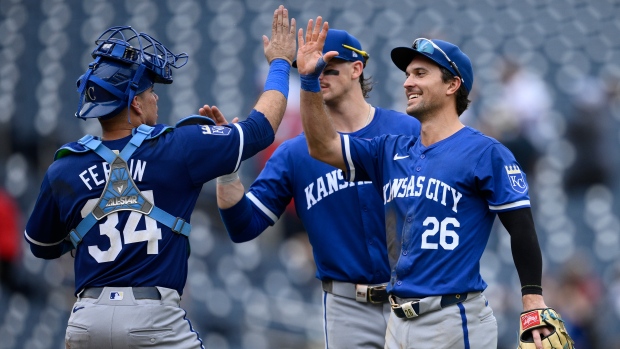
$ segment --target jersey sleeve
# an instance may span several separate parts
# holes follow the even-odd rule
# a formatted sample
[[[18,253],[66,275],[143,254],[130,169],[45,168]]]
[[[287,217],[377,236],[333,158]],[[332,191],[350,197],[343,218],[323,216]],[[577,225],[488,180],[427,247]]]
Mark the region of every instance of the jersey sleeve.
[[[239,123],[219,126],[209,125],[189,125],[175,129],[176,137],[181,137],[180,148],[173,150],[179,152],[179,156],[185,157],[188,170],[195,185],[200,185],[216,177],[237,171],[242,161],[251,157],[271,144],[274,139],[274,132],[268,120],[261,113],[254,111],[247,119]]]
[[[264,216],[270,220],[272,226],[278,220],[290,202],[293,196],[293,181],[295,168],[293,156],[287,142],[285,142],[278,147],[267,162],[258,177],[251,186],[246,195],[252,203]]]
[[[511,152],[504,146],[499,143],[494,143],[485,150],[474,171],[474,177],[477,182],[478,188],[488,203],[489,209],[493,212],[502,212],[521,208],[530,207],[530,200],[528,192],[528,186],[525,174]]]
[[[243,242],[251,240],[258,236],[270,225],[275,224],[293,197],[291,181],[293,177],[294,167],[289,149],[286,142],[276,149],[257,178],[251,186],[248,192],[238,204],[228,209],[220,209],[220,215],[233,242]]]
[[[345,179],[350,182],[371,180],[375,183],[382,183],[382,177],[381,166],[383,154],[381,150],[384,147],[386,136],[381,136],[370,139],[349,137],[349,135],[341,135],[342,150],[346,168]]]
[[[46,174],[41,186],[39,195],[29,219],[27,223],[24,235],[25,239],[30,244],[31,250],[36,257],[49,259],[60,257],[66,250],[66,241],[64,240],[68,233],[66,225],[61,222],[60,217],[59,208],[53,196],[52,188],[49,183],[49,179],[48,174]]]

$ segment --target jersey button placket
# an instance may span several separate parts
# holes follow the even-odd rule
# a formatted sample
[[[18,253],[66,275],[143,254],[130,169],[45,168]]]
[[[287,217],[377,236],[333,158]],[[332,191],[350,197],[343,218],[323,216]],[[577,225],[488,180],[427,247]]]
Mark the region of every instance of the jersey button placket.
[[[425,154],[421,154],[419,157],[419,159],[423,159],[421,160],[425,159],[426,155]],[[416,170],[418,172],[420,172],[422,168],[421,169],[421,165],[420,167],[418,163],[418,167],[417,165]]]

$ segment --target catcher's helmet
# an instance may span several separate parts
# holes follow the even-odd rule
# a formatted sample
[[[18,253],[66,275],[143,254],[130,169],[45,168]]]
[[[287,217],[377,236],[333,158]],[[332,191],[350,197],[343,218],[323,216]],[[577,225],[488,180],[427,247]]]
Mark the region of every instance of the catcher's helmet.
[[[76,117],[84,119],[93,118],[107,119],[116,115],[126,107],[129,107],[134,96],[141,93],[149,88],[155,83],[169,84],[173,82],[170,67],[179,68],[187,63],[188,57],[187,53],[174,54],[158,41],[144,33],[139,33],[129,26],[117,26],[108,29],[95,41],[97,48],[91,53],[95,60],[89,64],[89,69],[77,81],[77,92],[80,94]]]

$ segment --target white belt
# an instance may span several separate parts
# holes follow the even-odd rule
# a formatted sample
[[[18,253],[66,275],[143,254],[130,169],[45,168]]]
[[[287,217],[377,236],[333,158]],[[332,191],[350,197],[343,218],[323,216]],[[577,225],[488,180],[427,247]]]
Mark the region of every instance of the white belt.
[[[347,298],[354,299],[359,302],[366,303],[383,303],[388,301],[388,295],[386,290],[387,284],[375,284],[371,285],[361,284],[356,284],[337,281],[322,281],[323,291]]]

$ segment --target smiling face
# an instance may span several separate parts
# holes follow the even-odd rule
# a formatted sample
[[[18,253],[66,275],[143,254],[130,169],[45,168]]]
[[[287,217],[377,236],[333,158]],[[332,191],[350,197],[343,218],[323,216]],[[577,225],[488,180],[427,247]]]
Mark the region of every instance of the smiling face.
[[[351,92],[356,86],[359,86],[359,77],[363,69],[363,64],[360,62],[350,62],[338,59],[332,59],[327,65],[321,74],[319,79],[324,100],[327,105],[337,103],[345,98],[347,94]]]
[[[404,84],[403,84],[407,98],[407,103],[406,112],[410,115],[422,120],[445,107],[446,103],[449,103],[453,93],[449,93],[452,82],[444,82],[442,79],[442,72],[438,65],[429,59],[421,55],[416,55],[407,67],[405,72],[407,77]]]

